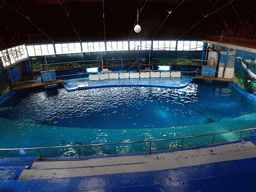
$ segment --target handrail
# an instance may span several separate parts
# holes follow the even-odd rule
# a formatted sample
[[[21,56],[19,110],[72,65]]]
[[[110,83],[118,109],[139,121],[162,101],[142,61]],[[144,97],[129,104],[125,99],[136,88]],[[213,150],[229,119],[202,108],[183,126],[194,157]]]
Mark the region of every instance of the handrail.
[[[201,135],[190,136],[173,138],[163,139],[152,140],[140,141],[121,142],[113,143],[92,144],[82,145],[77,145],[63,146],[59,146],[41,147],[37,147],[19,148],[0,148],[0,151],[5,151],[22,150],[32,150],[45,149],[62,148],[68,148],[73,147],[71,148],[84,147],[97,146],[112,145],[137,143],[142,143],[155,142],[172,140],[176,140],[192,138],[199,137],[212,136],[229,133],[238,132],[243,132],[253,130],[255,130],[256,128],[249,128],[247,129],[237,130],[224,132],[207,134]]]
[[[74,63],[87,62],[91,62],[96,61],[100,62],[102,60],[84,60],[80,61],[69,61],[63,62],[53,63],[41,64],[39,64],[43,66],[43,65],[47,66],[48,65],[56,65],[61,64]]]

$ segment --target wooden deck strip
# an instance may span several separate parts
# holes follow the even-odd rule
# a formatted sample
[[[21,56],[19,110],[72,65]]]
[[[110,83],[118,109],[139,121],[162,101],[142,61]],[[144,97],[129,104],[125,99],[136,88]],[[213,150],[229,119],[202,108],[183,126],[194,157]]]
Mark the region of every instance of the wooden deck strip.
[[[198,76],[193,79],[198,80],[203,80],[214,81],[229,82],[233,82],[233,79],[227,78],[212,77],[202,76]]]
[[[10,91],[15,91],[19,90],[32,88],[41,87],[49,85],[64,83],[66,82],[63,80],[54,80],[56,81],[52,81],[37,83],[31,83],[17,86],[10,89]]]

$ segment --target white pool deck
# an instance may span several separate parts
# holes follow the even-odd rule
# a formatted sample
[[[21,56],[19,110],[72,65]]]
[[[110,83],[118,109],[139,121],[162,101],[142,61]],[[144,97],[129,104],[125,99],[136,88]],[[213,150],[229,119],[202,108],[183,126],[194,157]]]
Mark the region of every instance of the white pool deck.
[[[77,177],[94,176],[113,174],[131,173],[164,170],[201,165],[236,160],[247,159],[256,157],[256,146],[250,141],[230,144],[225,145],[181,151],[146,155],[127,156],[117,157],[102,158],[74,161],[64,161],[42,162],[34,162],[32,168],[23,170],[18,180],[44,179],[67,178]]]

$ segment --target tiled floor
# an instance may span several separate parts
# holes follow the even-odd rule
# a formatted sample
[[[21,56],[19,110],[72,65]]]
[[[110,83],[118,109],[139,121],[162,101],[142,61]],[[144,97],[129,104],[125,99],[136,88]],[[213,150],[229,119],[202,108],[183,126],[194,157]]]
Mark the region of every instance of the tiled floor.
[[[113,158],[100,158],[81,161],[34,162],[32,166],[28,169],[24,169],[17,180],[0,181],[0,191],[98,191],[155,191],[159,192],[168,191],[180,191],[199,192],[206,191],[256,191],[256,147],[251,141],[240,144],[236,143],[208,148],[204,148],[168,153],[164,153],[149,155],[129,156]]]

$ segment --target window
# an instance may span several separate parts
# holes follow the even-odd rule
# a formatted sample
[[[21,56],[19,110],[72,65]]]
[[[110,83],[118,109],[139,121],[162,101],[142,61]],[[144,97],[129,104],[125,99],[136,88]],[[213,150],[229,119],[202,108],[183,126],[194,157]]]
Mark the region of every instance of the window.
[[[153,50],[158,50],[158,41],[153,41]]]
[[[55,44],[56,52],[56,54],[62,54],[62,48],[61,44]]]
[[[8,50],[9,57],[11,61],[11,63],[13,63],[17,62],[22,59],[27,57],[27,52],[26,54],[25,46],[23,45],[19,46],[18,46],[10,48]]]
[[[178,41],[177,51],[178,50],[179,51],[183,51],[184,50],[183,46],[184,42],[182,41]]]
[[[191,41],[190,48],[191,51],[195,51],[197,47],[197,41]]]
[[[94,51],[99,52],[100,52],[100,43],[98,42],[94,42]]]
[[[205,44],[201,41],[198,41],[197,44],[197,50],[203,50],[203,45]]]
[[[184,51],[189,51],[190,49],[190,41],[184,41]]]
[[[158,46],[158,50],[164,50],[165,45],[164,41],[159,41],[158,44],[159,48]]]
[[[10,62],[7,54],[7,50],[2,50],[0,53],[3,64],[4,67],[6,67],[10,65]]]
[[[81,50],[80,43],[57,43],[59,44],[55,44],[56,52],[56,54],[61,54],[76,53],[81,53]],[[52,52],[52,49],[51,50]]]
[[[34,46],[33,45],[29,45],[28,47],[27,45],[27,48],[29,56],[35,56]]]
[[[0,56],[4,67],[10,66],[9,65],[19,61],[20,60],[21,60],[27,57],[27,53],[25,47],[25,45],[21,45],[19,46],[13,47],[6,50],[4,50],[0,51]]]
[[[128,41],[108,41],[107,44],[107,51],[127,51],[128,49]]]
[[[35,45],[34,48],[36,56],[41,56],[42,55],[41,46],[39,45]]]
[[[141,50],[151,50],[151,41],[141,41]]]
[[[140,49],[140,41],[130,41],[130,50],[136,50]]]

